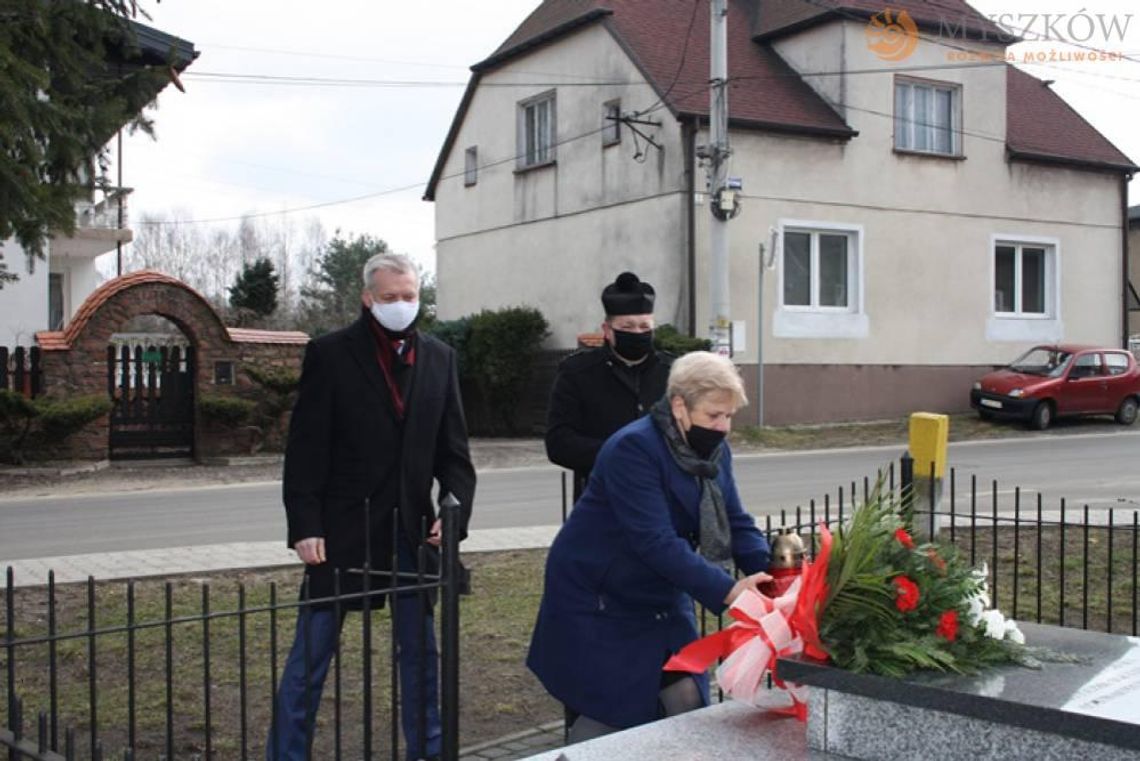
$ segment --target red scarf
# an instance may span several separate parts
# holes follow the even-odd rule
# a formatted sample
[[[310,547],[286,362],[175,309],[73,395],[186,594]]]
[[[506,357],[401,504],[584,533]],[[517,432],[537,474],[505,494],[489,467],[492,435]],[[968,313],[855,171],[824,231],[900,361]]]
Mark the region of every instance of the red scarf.
[[[392,366],[394,361],[400,361],[410,367],[415,365],[415,353],[414,332],[409,332],[408,336],[403,341],[403,356],[399,358],[393,341],[369,312],[366,318],[377,344],[376,355],[379,366],[389,389],[398,420],[403,420],[405,413],[405,402],[402,397],[399,386],[395,380]]]

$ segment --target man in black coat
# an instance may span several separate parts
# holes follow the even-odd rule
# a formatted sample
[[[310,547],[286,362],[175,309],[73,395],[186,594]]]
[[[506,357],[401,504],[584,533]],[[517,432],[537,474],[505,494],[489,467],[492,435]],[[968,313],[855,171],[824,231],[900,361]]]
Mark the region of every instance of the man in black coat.
[[[655,290],[649,283],[643,282],[632,272],[624,272],[601,292],[605,319],[601,325],[605,346],[572,354],[560,364],[549,403],[545,441],[547,454],[552,462],[574,471],[574,501],[582,493],[598,452],[605,440],[620,428],[642,416],[665,392],[672,356],[653,348]]]
[[[433,480],[439,481],[439,495],[453,494],[461,504],[460,539],[466,537],[475,484],[457,378],[456,356],[449,346],[414,329],[419,307],[419,280],[413,263],[404,256],[379,254],[364,265],[363,313],[356,323],[310,342],[304,359],[298,399],[293,411],[285,458],[283,492],[288,524],[288,543],[305,563],[308,598],[331,597],[337,577],[341,593],[359,592],[366,559],[374,569],[391,570],[394,544],[400,571],[415,573],[420,546],[439,547],[440,527],[431,498]],[[322,686],[342,624],[328,605],[318,605],[299,614],[295,640],[278,690],[275,731],[271,731],[266,756],[271,761],[306,758]],[[437,658],[430,605],[417,594],[398,595],[395,610],[401,685],[401,716],[409,759],[438,756],[440,749]],[[373,587],[389,583],[381,577]],[[421,721],[427,736],[420,737]]]

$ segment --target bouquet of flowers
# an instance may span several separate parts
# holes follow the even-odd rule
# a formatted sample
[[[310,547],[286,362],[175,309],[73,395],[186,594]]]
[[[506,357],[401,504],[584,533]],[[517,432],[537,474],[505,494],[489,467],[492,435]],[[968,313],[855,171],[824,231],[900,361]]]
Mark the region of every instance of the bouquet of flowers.
[[[986,584],[986,569],[972,569],[955,548],[932,543],[916,544],[893,496],[879,487],[865,505],[855,510],[848,526],[834,539],[827,576],[827,594],[815,610],[819,624],[819,638],[832,664],[848,670],[897,677],[918,669],[972,673],[1000,663],[1032,663],[1019,628],[991,607]]]
[[[1038,664],[1016,625],[990,606],[986,568],[972,569],[955,548],[934,543],[916,543],[895,495],[879,486],[835,536],[823,525],[815,561],[804,561],[795,583],[778,585],[778,598],[746,591],[729,609],[733,625],[690,644],[668,662],[664,668],[700,673],[722,658],[717,674],[720,687],[736,699],[757,703],[766,676],[772,674],[777,657],[801,654],[827,660],[842,669],[897,677],[919,669],[972,673],[1002,663]],[[805,719],[807,710],[799,687],[785,684],[773,675],[773,681],[790,692],[794,702],[789,712]]]

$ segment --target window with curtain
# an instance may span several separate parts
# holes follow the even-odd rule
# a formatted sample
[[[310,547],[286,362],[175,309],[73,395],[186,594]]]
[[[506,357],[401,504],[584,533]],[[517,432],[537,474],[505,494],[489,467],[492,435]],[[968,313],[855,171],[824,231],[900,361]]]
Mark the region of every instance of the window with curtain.
[[[895,148],[901,150],[954,156],[961,155],[960,98],[960,86],[898,79],[895,83],[895,109],[894,118]]]
[[[556,129],[555,92],[551,91],[519,103],[518,108],[518,168],[538,166],[552,162],[555,157],[555,139]]]

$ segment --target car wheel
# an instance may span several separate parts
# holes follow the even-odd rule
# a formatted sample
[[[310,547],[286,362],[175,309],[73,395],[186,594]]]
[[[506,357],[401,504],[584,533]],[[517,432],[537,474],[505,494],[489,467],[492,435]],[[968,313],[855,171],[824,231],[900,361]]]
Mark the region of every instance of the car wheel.
[[[1131,425],[1136,421],[1138,413],[1138,404],[1135,397],[1129,397],[1123,400],[1115,415],[1116,422],[1126,426]]]
[[[1053,411],[1051,405],[1047,402],[1040,402],[1034,409],[1030,421],[1031,427],[1036,430],[1044,430],[1048,428],[1052,421],[1053,417]]]
[[[993,415],[988,410],[982,409],[978,409],[977,412],[979,418],[984,421],[990,421],[993,419]]]

